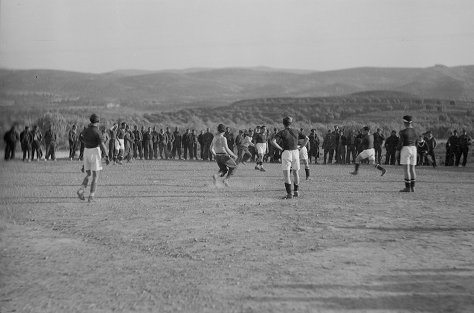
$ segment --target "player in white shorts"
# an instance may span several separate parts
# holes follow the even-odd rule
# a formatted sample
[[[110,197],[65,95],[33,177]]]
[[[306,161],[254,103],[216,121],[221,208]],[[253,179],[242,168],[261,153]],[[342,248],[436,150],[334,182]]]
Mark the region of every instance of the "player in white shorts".
[[[106,164],[109,165],[109,159],[107,155],[105,146],[103,142],[102,132],[98,128],[99,118],[96,114],[92,114],[90,119],[91,124],[81,133],[84,141],[85,147],[83,161],[84,169],[87,174],[77,192],[78,198],[85,201],[84,191],[88,184],[89,179],[92,174],[92,178],[90,190],[90,194],[88,200],[90,203],[94,199],[96,187],[98,179],[98,173],[101,169],[102,171],[101,156],[103,152],[106,157]]]
[[[305,167],[306,180],[309,180],[310,176],[310,170],[308,158],[308,151],[307,146],[302,146],[300,145],[304,142],[304,138],[299,138],[298,143],[299,153],[299,157]],[[301,132],[302,137],[304,137],[304,136]]]
[[[298,145],[298,138],[303,137],[304,139],[300,146],[305,146],[309,140],[308,136],[304,136],[300,131],[289,127],[292,123],[292,117],[285,117],[283,120],[283,124],[285,129],[277,133],[272,140],[271,144],[282,152],[281,157],[285,187],[287,194],[283,199],[291,199],[299,196],[299,173],[300,165]],[[294,178],[293,182],[294,186],[294,193],[291,192],[291,176],[290,170],[292,169]],[[277,142],[280,141],[280,144]]]
[[[367,125],[363,129],[363,134],[362,143],[363,151],[357,155],[355,162],[355,168],[353,172],[350,173],[353,175],[357,175],[360,166],[360,162],[365,159],[368,159],[370,164],[374,164],[376,169],[380,170],[382,172],[381,175],[382,177],[386,173],[386,169],[380,166],[380,164],[375,164],[375,160],[376,161],[375,155],[374,142],[374,136],[370,133],[370,129]]]
[[[400,155],[400,163],[403,167],[404,171],[405,187],[404,189],[400,190],[400,192],[414,192],[415,189],[416,175],[415,169],[417,157],[416,143],[417,139],[417,134],[412,125],[412,117],[406,114],[403,118],[405,129],[400,131],[400,138],[398,146],[397,151]]]

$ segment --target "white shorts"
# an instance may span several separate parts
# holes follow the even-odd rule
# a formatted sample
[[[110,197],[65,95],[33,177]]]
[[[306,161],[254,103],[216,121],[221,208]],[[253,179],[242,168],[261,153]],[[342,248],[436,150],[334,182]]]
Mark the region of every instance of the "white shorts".
[[[369,159],[369,161],[371,164],[375,162],[375,149],[373,148],[369,149],[367,149],[362,151],[357,157],[357,158],[359,161],[365,159]]]
[[[84,153],[83,162],[84,166],[84,170],[98,171],[102,170],[101,157],[101,152],[100,147],[95,147],[97,148],[85,148]]]
[[[302,147],[299,151],[299,156],[300,160],[308,160],[308,152],[306,146]]]
[[[266,143],[256,143],[256,146],[257,154],[262,154],[263,156],[266,152]]]
[[[118,139],[118,150],[124,150],[124,139]]]
[[[290,168],[294,170],[299,170],[300,168],[299,155],[299,150],[284,150],[282,153],[281,157],[282,163],[282,170],[290,170]]]
[[[403,146],[400,152],[400,164],[407,165],[416,165],[417,163],[417,151],[416,146]]]

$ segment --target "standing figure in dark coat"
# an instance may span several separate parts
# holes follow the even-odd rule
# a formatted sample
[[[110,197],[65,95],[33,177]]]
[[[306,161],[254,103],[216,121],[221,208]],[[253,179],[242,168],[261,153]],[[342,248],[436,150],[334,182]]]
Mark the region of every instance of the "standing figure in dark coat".
[[[32,133],[32,140],[33,138],[32,144],[32,148],[31,159],[33,162],[35,153],[36,151],[37,161],[41,159],[43,154],[41,148],[41,143],[43,139],[43,138],[42,134],[37,125],[36,124],[33,128]]]
[[[75,158],[75,155],[77,148],[78,141],[77,126],[74,124],[68,134],[69,152],[69,159],[72,160]]]
[[[182,143],[182,136],[180,132],[179,131],[178,127],[176,127],[174,133],[173,131],[174,140],[173,144],[172,155],[173,159],[177,156],[180,161],[182,159],[181,154],[182,156],[182,149],[181,151]]]
[[[203,159],[207,160],[212,161],[212,155],[210,152],[210,146],[214,137],[214,135],[210,132],[210,128],[207,128],[206,134],[205,132],[203,135],[203,145],[204,149],[203,154]]]
[[[385,142],[386,156],[385,164],[388,165],[388,164],[395,165],[396,161],[396,154],[397,148],[399,141],[399,139],[395,130],[392,130],[391,135],[387,138]]]
[[[55,149],[57,137],[56,133],[53,131],[51,125],[48,130],[46,132],[44,137],[45,145],[45,151],[46,149],[45,156],[45,160],[49,160],[51,156],[51,160],[55,161],[56,160],[55,153]]]
[[[10,160],[15,158],[15,154],[17,142],[21,141],[20,140],[20,136],[16,130],[16,126],[14,124],[9,131],[5,133],[4,137],[5,147],[5,160]]]
[[[30,162],[31,152],[32,148],[32,144],[33,138],[28,126],[26,126],[24,130],[20,134],[20,141],[21,147],[23,154],[23,159],[24,163],[26,161]]]

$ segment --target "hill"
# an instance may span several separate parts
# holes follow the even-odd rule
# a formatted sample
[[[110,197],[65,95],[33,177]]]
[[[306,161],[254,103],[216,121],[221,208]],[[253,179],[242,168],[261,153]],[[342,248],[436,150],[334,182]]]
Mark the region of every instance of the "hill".
[[[317,72],[272,69],[263,67],[251,68],[200,69],[157,71],[147,71],[125,70],[101,74],[95,74],[45,70],[0,70],[0,104],[13,103],[20,105],[46,105],[60,102],[64,105],[82,105],[87,104],[104,105],[110,102],[139,109],[172,109],[176,106],[187,107],[207,106],[206,102],[223,105],[244,99],[275,97],[321,97],[340,96],[359,92],[379,90],[389,90],[409,93],[417,97],[457,100],[474,99],[474,66],[466,66],[452,67],[436,66],[428,68],[357,68],[333,71]]]

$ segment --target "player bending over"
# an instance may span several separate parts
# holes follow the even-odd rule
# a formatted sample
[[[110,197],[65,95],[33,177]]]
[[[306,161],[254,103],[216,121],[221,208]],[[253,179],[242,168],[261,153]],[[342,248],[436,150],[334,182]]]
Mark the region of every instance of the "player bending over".
[[[386,169],[380,166],[380,164],[375,164],[375,154],[374,143],[374,138],[373,134],[370,134],[370,129],[367,125],[363,129],[363,134],[362,143],[363,151],[357,155],[355,162],[355,170],[350,174],[357,175],[359,170],[360,162],[365,159],[368,159],[370,164],[374,164],[376,169],[380,170],[382,172],[381,175],[382,177],[386,173]]]
[[[219,170],[213,177],[214,185],[216,182],[218,177],[224,177],[223,182],[226,186],[229,186],[228,183],[229,178],[233,175],[234,170],[236,169],[237,165],[234,159],[238,157],[228,148],[227,140],[224,135],[226,129],[223,124],[219,124],[217,128],[218,133],[213,139],[211,143],[210,150],[215,157]]]
[[[103,142],[102,133],[98,128],[99,118],[96,114],[92,114],[90,117],[91,124],[82,132],[85,148],[83,160],[84,169],[87,174],[82,184],[77,192],[78,198],[85,201],[84,191],[87,187],[91,174],[92,178],[88,201],[92,202],[94,198],[98,177],[98,172],[102,170],[101,157],[101,151],[106,157],[106,164],[109,165],[109,158],[107,155],[105,146]]]

